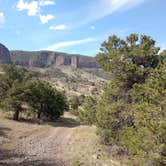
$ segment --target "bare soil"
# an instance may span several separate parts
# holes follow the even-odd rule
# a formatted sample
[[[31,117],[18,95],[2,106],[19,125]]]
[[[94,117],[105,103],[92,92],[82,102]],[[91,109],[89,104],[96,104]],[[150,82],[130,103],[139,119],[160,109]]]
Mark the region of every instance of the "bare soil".
[[[67,165],[69,158],[65,154],[69,146],[71,141],[70,139],[74,128],[80,125],[75,121],[73,116],[67,113],[60,119],[54,123],[50,123],[38,125],[39,124],[33,124],[30,122],[15,122],[11,120],[5,119],[0,119],[0,165],[13,166],[32,166],[30,165],[39,166],[63,166]]]
[[[25,121],[16,122],[12,120],[7,119],[0,116],[0,166],[119,166],[124,164],[114,161],[110,155],[103,152],[102,147],[98,146],[98,138],[95,133],[95,126],[80,126],[75,117],[69,113],[65,113],[65,115],[55,122],[50,122],[39,124],[35,122],[31,121]]]

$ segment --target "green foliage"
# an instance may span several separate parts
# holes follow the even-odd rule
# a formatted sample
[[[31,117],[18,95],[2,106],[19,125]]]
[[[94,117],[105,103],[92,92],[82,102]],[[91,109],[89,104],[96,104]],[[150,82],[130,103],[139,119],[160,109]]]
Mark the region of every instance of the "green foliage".
[[[37,80],[33,77],[37,74],[35,73],[33,74],[27,71],[26,69],[17,67],[4,65],[3,67],[3,71],[4,73],[0,75],[0,106],[4,108],[6,109],[4,110],[10,110],[14,112],[13,119],[15,120],[19,120],[19,113],[24,110],[24,105],[26,104],[29,108],[31,111],[35,111],[37,114],[39,119],[41,115],[42,115],[51,119],[53,119],[57,118],[62,115],[64,111],[68,110],[68,103],[66,98],[63,93],[62,93],[58,91],[47,83]]]
[[[89,124],[91,125],[96,123],[96,111],[97,99],[94,98],[90,96],[86,97],[83,104],[82,109],[79,110],[79,120],[84,123]]]
[[[126,125],[127,126],[132,125],[132,118],[130,114],[131,111],[129,110],[130,108],[127,104],[119,100],[119,101],[114,102],[111,104],[109,104],[105,103],[101,100],[99,104],[98,103],[96,118],[97,116],[97,120],[98,134],[102,135],[102,141],[107,144],[112,144],[116,143],[118,138],[117,137],[116,135],[119,129],[121,129],[121,127]],[[127,114],[125,113],[128,112]]]
[[[7,109],[14,111],[14,115],[13,118],[14,120],[18,120],[19,118],[19,112],[23,110],[22,104],[25,102],[27,102],[27,97],[29,93],[31,88],[31,83],[30,85],[29,79],[31,76],[26,69],[21,68],[17,68],[13,66],[9,66],[5,65],[3,67],[4,74],[1,74],[0,77],[1,82],[0,83],[0,102],[1,106]]]
[[[144,83],[151,70],[157,66],[159,60],[158,58],[158,54],[159,48],[155,46],[155,41],[150,37],[145,35],[141,35],[140,42],[137,34],[132,34],[126,38],[126,40],[123,40],[114,35],[109,37],[107,42],[106,40],[102,45],[101,50],[101,51],[96,57],[101,66],[106,70],[111,72],[113,76],[117,78],[121,81],[125,83],[125,87],[123,87],[127,89],[132,88],[133,83]]]
[[[78,108],[80,104],[79,97],[77,96],[75,96],[70,99],[70,103],[71,109],[75,110],[78,109]]]
[[[54,88],[49,85],[48,83],[44,82],[37,81],[39,82],[35,82],[33,87],[32,88],[32,92],[31,105],[36,111],[38,115],[38,117],[39,119],[41,115],[45,116],[51,119],[56,119],[63,115],[63,112],[68,110],[68,105],[67,100],[63,93],[62,93],[58,91]]]
[[[111,73],[111,81],[105,89],[101,99],[98,101],[96,117],[96,124],[98,128],[98,133],[101,137],[104,143],[117,145],[124,148],[125,152],[130,156],[133,165],[155,165],[162,165],[166,164],[166,155],[165,151],[166,147],[166,98],[166,52],[158,53],[159,48],[155,46],[155,42],[151,37],[144,35],[140,37],[136,34],[132,34],[125,39],[127,40],[123,40],[114,35],[110,37],[102,44],[101,51],[96,57],[103,68]]]
[[[70,111],[71,113],[77,116],[79,115],[79,106],[83,106],[82,105],[85,99],[85,96],[83,95],[79,95],[81,96],[73,96],[70,100],[70,102],[69,100],[71,110]]]

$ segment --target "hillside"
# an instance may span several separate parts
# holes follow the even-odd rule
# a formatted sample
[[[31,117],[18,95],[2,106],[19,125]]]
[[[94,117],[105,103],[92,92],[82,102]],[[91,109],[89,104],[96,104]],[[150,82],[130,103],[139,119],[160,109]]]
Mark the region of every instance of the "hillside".
[[[64,54],[66,53],[44,52],[39,52],[41,51],[35,52],[16,51],[10,52],[11,56],[11,59],[13,64],[25,67],[29,70],[35,71],[40,73],[40,79],[43,80],[50,82],[51,84],[60,90],[65,92],[65,94],[69,97],[77,95],[86,95],[84,96],[93,95],[97,95],[101,94],[104,85],[108,82],[109,76],[109,74],[104,71],[100,68],[96,66],[97,64],[94,58],[80,55],[77,56],[78,61],[79,62],[70,64],[70,60],[72,59],[72,55]]]
[[[69,97],[77,95],[83,95],[87,96],[92,95],[97,95],[97,96],[101,94],[104,85],[105,86],[108,82],[109,74],[103,71],[102,69],[98,68],[97,69],[91,68],[92,69],[86,68],[79,68],[75,69],[69,66],[62,66],[58,67],[40,68],[30,68],[30,70],[41,73],[39,75],[41,80],[45,80],[49,82],[58,89],[65,92],[65,94]]]
[[[46,51],[10,51],[4,46],[0,43],[0,64],[12,64],[20,66],[25,67],[29,70],[35,71],[39,73],[41,80],[45,80],[50,82],[54,86],[59,89],[65,92],[68,97],[76,95],[86,95],[84,96],[93,95],[97,95],[101,94],[103,87],[108,81],[110,77],[109,74],[102,70],[99,66],[95,59],[96,58],[80,55],[76,55],[58,52]]]

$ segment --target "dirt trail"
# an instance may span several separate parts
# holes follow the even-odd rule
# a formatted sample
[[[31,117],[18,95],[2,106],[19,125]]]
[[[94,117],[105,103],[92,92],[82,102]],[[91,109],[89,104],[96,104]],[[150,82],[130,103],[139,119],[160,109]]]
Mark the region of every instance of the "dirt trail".
[[[70,139],[72,135],[73,129],[77,127],[78,123],[75,121],[73,116],[67,113],[59,121],[55,123],[51,123],[45,126],[45,128],[42,127],[39,129],[33,126],[32,127],[30,131],[30,133],[25,133],[24,135],[18,136],[14,139],[13,140],[15,143],[13,154],[16,154],[2,162],[0,161],[0,165],[15,166],[40,166],[68,166],[67,164],[69,159],[68,155],[65,153],[67,152],[70,145]]]
[[[99,143],[99,139],[96,133],[96,126],[89,126],[79,125],[74,116],[69,113],[65,113],[65,115],[55,122],[50,123],[38,124],[29,121],[25,121],[15,122],[15,121],[0,117],[0,166],[71,166],[75,165],[86,166],[124,166],[123,162],[115,160],[108,151],[107,153],[106,147],[104,147]]]

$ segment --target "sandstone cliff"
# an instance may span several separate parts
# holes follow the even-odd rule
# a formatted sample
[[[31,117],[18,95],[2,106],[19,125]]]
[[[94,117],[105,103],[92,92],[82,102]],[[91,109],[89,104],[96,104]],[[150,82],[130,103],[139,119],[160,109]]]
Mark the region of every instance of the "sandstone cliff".
[[[0,43],[0,64],[9,64],[13,63],[11,62],[10,53],[8,49],[3,45]]]
[[[55,65],[56,66],[70,66],[74,68],[98,68],[98,65],[96,61],[93,57],[84,56],[82,55],[68,54],[59,52],[43,51],[34,51],[30,52],[26,51],[12,51],[10,52],[11,58],[11,60],[14,65],[19,65],[29,67],[39,67],[43,68]]]
[[[70,66],[74,68],[98,68],[98,65],[95,59],[96,58],[81,55],[73,54],[68,54],[60,52],[44,51],[9,51],[4,45],[0,44],[0,64],[11,64],[18,65],[26,67],[37,67],[44,68],[52,66]]]

